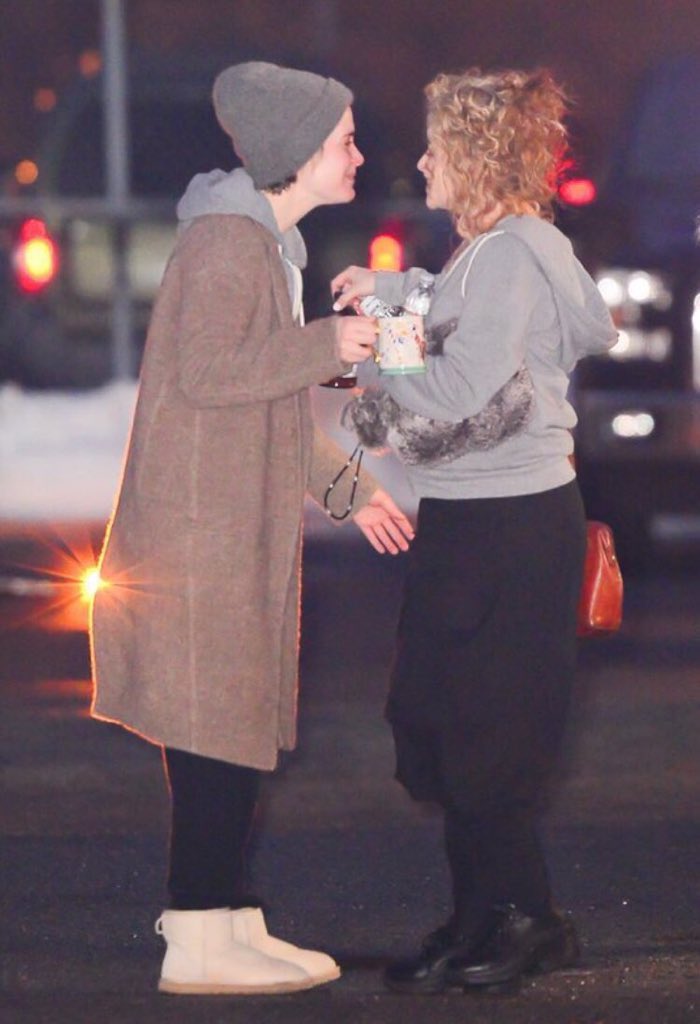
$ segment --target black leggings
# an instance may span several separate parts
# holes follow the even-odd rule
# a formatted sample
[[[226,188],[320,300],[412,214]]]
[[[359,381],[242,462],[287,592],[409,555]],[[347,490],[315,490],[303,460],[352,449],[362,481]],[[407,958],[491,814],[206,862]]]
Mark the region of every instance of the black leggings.
[[[257,800],[260,773],[256,770],[170,748],[164,748],[164,760],[170,791],[172,809],[168,882],[169,908],[179,910],[200,910],[249,905],[251,901],[246,895],[246,851]]]
[[[445,846],[451,878],[455,918],[465,933],[475,928],[493,905],[515,905],[521,912],[534,917],[547,913],[551,906],[550,884],[545,860],[538,836],[532,807],[507,806],[470,819],[453,807],[445,808]]]

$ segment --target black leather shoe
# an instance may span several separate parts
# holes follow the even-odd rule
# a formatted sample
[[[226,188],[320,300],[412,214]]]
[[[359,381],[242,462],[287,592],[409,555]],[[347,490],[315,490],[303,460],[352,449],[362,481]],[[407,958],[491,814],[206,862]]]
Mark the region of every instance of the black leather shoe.
[[[529,917],[512,906],[493,909],[482,932],[466,955],[453,954],[444,972],[445,986],[469,989],[485,986],[506,988],[518,983],[523,974],[542,973],[573,965],[579,959],[579,947],[573,923],[553,911],[538,917]]]
[[[419,954],[412,958],[395,962],[386,969],[384,975],[385,984],[393,991],[408,993],[435,993],[443,991],[446,987],[446,971],[450,959],[459,956],[466,956],[469,948],[469,939],[450,922],[429,935],[424,941]]]

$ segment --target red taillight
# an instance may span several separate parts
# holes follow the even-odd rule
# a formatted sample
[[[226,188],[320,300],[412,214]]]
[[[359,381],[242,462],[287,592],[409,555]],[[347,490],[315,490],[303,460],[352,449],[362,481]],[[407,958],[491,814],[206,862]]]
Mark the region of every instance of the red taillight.
[[[18,285],[23,291],[35,293],[49,285],[56,275],[58,267],[58,254],[56,245],[50,236],[43,221],[33,218],[24,222],[20,230],[13,254],[13,264]]]
[[[592,180],[585,178],[572,178],[562,182],[559,186],[558,193],[561,200],[571,206],[582,206],[590,204],[595,200],[597,192],[595,184]]]
[[[388,234],[381,234],[372,239],[369,248],[369,264],[371,270],[398,271],[402,269],[403,261],[403,246],[397,238]]]

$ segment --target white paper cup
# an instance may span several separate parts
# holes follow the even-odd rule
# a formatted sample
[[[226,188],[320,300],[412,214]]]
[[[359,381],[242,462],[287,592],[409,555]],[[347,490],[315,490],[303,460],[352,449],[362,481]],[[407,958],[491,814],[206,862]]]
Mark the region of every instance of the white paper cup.
[[[379,331],[376,346],[377,360],[380,374],[409,374],[425,372],[425,343],[422,316],[415,314],[404,314],[396,317],[380,317],[377,321]]]

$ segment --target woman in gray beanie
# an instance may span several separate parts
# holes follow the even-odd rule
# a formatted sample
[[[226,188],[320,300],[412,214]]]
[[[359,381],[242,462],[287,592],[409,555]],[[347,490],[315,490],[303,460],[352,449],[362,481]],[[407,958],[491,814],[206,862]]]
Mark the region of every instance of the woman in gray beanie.
[[[231,138],[243,168],[196,175],[179,204],[180,233],[159,292],[144,353],[139,394],[120,493],[101,559],[102,586],[93,605],[92,632],[95,717],[115,721],[163,747],[172,804],[168,906],[156,925],[167,945],[158,988],[171,993],[273,993],[304,989],[339,977],[339,968],[329,955],[299,948],[268,934],[262,911],[244,895],[244,856],[255,809],[260,771],[274,769],[279,750],[295,746],[301,526],[305,491],[320,501],[346,461],[346,456],[313,428],[307,389],[366,359],[372,351],[376,326],[370,319],[329,317],[304,326],[300,281],[307,254],[296,223],[315,206],[353,200],[355,173],[364,160],[355,145],[350,92],[341,83],[309,73],[256,62],[227,68],[215,80],[213,98],[218,121]],[[351,516],[378,552],[406,550],[412,527],[387,494],[365,474],[348,487],[334,486],[334,514]]]

